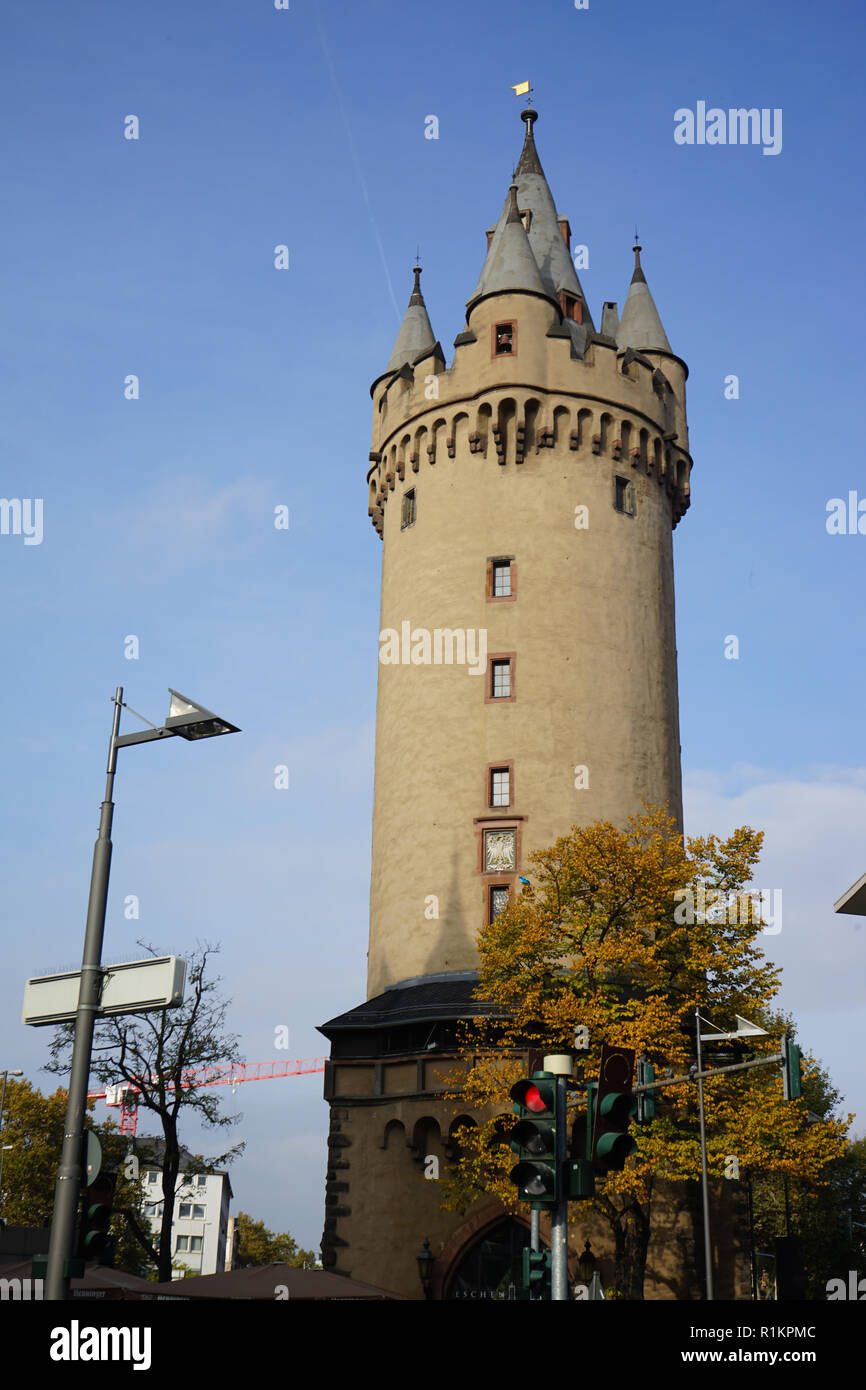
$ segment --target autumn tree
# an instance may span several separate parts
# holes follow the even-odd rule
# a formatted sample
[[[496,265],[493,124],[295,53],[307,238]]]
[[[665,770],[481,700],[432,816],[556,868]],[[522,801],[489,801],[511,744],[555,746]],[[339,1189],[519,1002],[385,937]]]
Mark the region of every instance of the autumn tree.
[[[50,1095],[44,1095],[27,1080],[18,1081],[10,1077],[7,1084],[0,1143],[10,1146],[4,1155],[2,1192],[0,1196],[0,1210],[7,1225],[33,1228],[48,1227],[52,1221],[56,1181],[62,1148],[67,1097],[61,1088]],[[125,1161],[128,1144],[112,1120],[97,1125],[90,1114],[87,1125],[99,1141],[102,1151],[102,1168],[118,1173],[111,1233],[117,1241],[114,1265],[143,1276],[147,1271],[147,1262],[122,1213],[130,1212],[142,1223],[143,1193],[141,1181],[126,1169]]]
[[[237,1258],[238,1267],[262,1266],[272,1264],[284,1264],[300,1268],[313,1268],[318,1266],[318,1259],[314,1252],[300,1248],[294,1238],[288,1233],[275,1234],[266,1228],[262,1221],[255,1221],[246,1212],[239,1212],[237,1218],[238,1253]]]
[[[508,1089],[525,1071],[527,1050],[574,1051],[576,1037],[586,1043],[579,1083],[597,1076],[602,1043],[631,1048],[654,1064],[657,1077],[686,1075],[694,1060],[695,1009],[725,1031],[735,1029],[737,1013],[758,1022],[779,989],[778,970],[764,958],[757,939],[764,925],[757,904],[747,895],[763,836],[745,826],[723,841],[713,835],[684,841],[666,812],[647,808],[622,831],[604,822],[580,829],[528,857],[535,880],[480,934],[478,999],[486,1002],[486,1016],[466,1025],[460,1074],[455,1072],[453,1098],[476,1113],[479,1122],[460,1131],[462,1151],[445,1189],[446,1204],[463,1209],[482,1192],[495,1192],[511,1210],[515,1205],[508,1134],[514,1123]],[[708,1166],[711,1176],[724,1177],[731,1154],[750,1172],[791,1174],[818,1184],[828,1163],[844,1151],[845,1122],[832,1118],[820,1126],[808,1124],[805,1102],[783,1102],[777,1067],[768,1067],[763,1081],[756,1070],[706,1080]],[[689,1083],[658,1091],[656,1119],[636,1134],[638,1149],[622,1170],[599,1180],[595,1204],[609,1222],[614,1242],[616,1288],[627,1298],[642,1298],[654,1193],[660,1178],[673,1183],[700,1177],[696,1086]],[[755,1053],[778,1051],[778,1037],[756,1042]]]
[[[130,1226],[143,1251],[156,1264],[160,1281],[171,1279],[171,1241],[175,1194],[181,1163],[180,1125],[183,1117],[194,1118],[208,1129],[226,1130],[238,1120],[222,1113],[218,1090],[201,1086],[190,1073],[207,1066],[240,1061],[237,1036],[224,1031],[229,1001],[219,995],[220,978],[208,978],[210,961],[220,948],[206,944],[197,946],[188,959],[185,1001],[178,1008],[99,1019],[95,1028],[91,1074],[102,1086],[126,1083],[137,1091],[139,1111],[150,1112],[159,1122],[163,1143],[161,1150],[163,1212],[158,1242],[153,1244],[149,1225],[141,1221],[131,1207],[126,1211]],[[50,1046],[52,1060],[46,1069],[68,1075],[73,1035],[72,1024],[58,1027]],[[223,1167],[244,1149],[241,1143],[201,1164],[199,1171],[211,1172]],[[152,947],[143,942],[137,943],[152,955],[158,954]]]
[[[862,1267],[866,1253],[866,1137],[847,1141],[843,1152],[829,1162],[823,1172],[823,1182],[818,1186],[800,1174],[744,1173],[751,1184],[756,1249],[773,1254],[775,1238],[791,1233],[801,1238],[809,1298],[825,1300],[828,1280],[841,1277],[846,1280],[848,1271]],[[821,1125],[836,1117],[841,1098],[824,1067],[816,1064],[804,1081],[803,1094],[810,1125]]]

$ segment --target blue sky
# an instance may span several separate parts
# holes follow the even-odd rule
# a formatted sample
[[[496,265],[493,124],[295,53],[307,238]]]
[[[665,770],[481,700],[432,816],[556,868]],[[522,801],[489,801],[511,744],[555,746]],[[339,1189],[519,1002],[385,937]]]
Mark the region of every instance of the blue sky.
[[[727,831],[745,822],[767,831],[759,887],[783,889],[783,930],[766,947],[785,970],[782,1000],[864,1124],[866,1090],[851,1042],[866,1029],[864,935],[859,919],[833,916],[832,903],[866,868],[866,765],[861,738],[864,637],[860,615],[866,536],[827,534],[827,501],[866,489],[858,405],[863,383],[863,12],[857,3],[705,6],[609,0],[419,5],[293,0],[287,12],[264,0],[39,7],[6,0],[3,108],[3,496],[44,499],[43,543],[0,535],[3,744],[2,848],[5,913],[0,1060],[39,1081],[47,1036],[19,1024],[24,977],[78,963],[114,688],[159,724],[171,685],[240,724],[244,734],[195,747],[178,741],[121,752],[106,958],[135,958],[137,935],[181,954],[198,936],[223,942],[221,963],[246,1058],[268,1061],[277,1025],[289,1026],[292,1057],[325,1052],[315,1026],[364,997],[381,546],[365,513],[371,381],[385,368],[421,247],[427,308],[448,360],[522,141],[514,82],[533,80],[537,143],[558,207],[590,254],[581,279],[597,324],[604,299],[625,300],[637,221],[647,276],[673,348],[687,360],[694,502],[675,534],[680,695],[687,832]],[[249,1085],[225,1097],[249,1149],[231,1172],[239,1206],[314,1247],[321,1236],[326,1118],[319,1076]],[[674,111],[707,106],[782,109],[782,150],[674,143]],[[275,764],[289,765],[290,790],[273,789]],[[289,245],[290,269],[274,270],[275,245]],[[290,507],[290,530],[273,529],[276,505]],[[126,895],[140,897],[140,920],[124,920]],[[127,115],[139,116],[140,139],[122,138]],[[128,374],[140,377],[140,400],[123,398]],[[740,637],[739,660],[724,659],[726,635]],[[139,638],[139,659],[124,659],[126,636]],[[739,377],[739,399],[724,397],[727,375]],[[424,139],[429,114],[439,117],[439,139]]]

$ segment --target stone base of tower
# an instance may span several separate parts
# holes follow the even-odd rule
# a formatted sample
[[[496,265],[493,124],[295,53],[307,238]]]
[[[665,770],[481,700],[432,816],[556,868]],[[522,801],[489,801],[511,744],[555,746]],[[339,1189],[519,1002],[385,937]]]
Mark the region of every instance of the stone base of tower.
[[[436,1300],[515,1297],[521,1248],[529,1243],[529,1209],[513,1216],[494,1198],[481,1198],[464,1214],[441,1209],[440,1180],[456,1153],[453,1134],[466,1115],[442,1095],[457,1061],[456,1030],[458,1019],[476,1016],[480,1006],[471,1000],[475,978],[452,976],[405,982],[321,1027],[333,1048],[325,1071],[325,1096],[331,1112],[322,1255],[324,1269],[412,1298],[424,1298],[417,1259],[427,1240],[433,1257],[432,1296]],[[698,1184],[657,1184],[644,1289],[645,1299],[694,1300],[704,1297],[702,1212]],[[751,1289],[747,1201],[743,1184],[719,1181],[712,1188],[715,1298],[749,1300]],[[589,1239],[605,1288],[614,1283],[613,1237],[603,1216],[576,1202],[570,1204],[569,1259],[571,1279],[579,1280],[578,1259]],[[550,1221],[542,1216],[541,1235],[547,1245]]]

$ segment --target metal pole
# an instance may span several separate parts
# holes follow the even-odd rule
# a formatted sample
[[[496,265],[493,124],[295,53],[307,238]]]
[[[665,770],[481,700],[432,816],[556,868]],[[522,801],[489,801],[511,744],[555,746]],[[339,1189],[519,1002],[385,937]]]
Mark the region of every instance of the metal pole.
[[[90,1071],[95,1017],[99,1002],[102,976],[101,959],[112,847],[111,832],[114,804],[112,799],[116,759],[116,749],[123,691],[119,686],[115,693],[113,722],[108,756],[105,798],[101,806],[99,830],[94,849],[81,972],[79,997],[74,1028],[74,1041],[61,1161],[56,1184],[44,1294],[45,1300],[62,1301],[68,1297],[67,1261],[72,1258],[78,1202],[83,1178],[82,1154],[87,1091]]]
[[[537,1252],[541,1250],[540,1232],[540,1210],[533,1206],[530,1212],[530,1251]],[[530,1299],[533,1295],[530,1291]]]
[[[551,1234],[551,1301],[568,1301],[567,1246],[567,1232],[568,1200],[566,1174],[567,1146],[566,1124],[567,1106],[567,1077],[561,1074],[556,1077],[556,1157],[558,1180],[558,1194],[553,1216]]]
[[[7,1084],[8,1070],[3,1070],[3,1076],[2,1093],[0,1093],[0,1210],[2,1210],[2,1202],[3,1198],[2,1187],[2,1179],[4,1156],[5,1148],[2,1141],[2,1135],[5,1100]]]
[[[699,1009],[695,1009],[696,1027],[700,1129],[704,1235],[705,1257],[706,1295],[708,1301],[714,1301],[708,1185],[704,1103],[700,1022]]]
[[[748,1200],[750,1235],[750,1265],[752,1301],[758,1301],[754,1219],[753,1185],[751,1177],[748,1182]]]

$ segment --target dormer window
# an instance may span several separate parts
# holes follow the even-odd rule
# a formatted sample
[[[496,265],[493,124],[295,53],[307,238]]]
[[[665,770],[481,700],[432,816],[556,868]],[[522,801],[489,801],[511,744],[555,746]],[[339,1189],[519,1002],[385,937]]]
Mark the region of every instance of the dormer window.
[[[578,298],[563,291],[560,296],[560,300],[562,311],[565,317],[575,321],[579,324],[582,323],[582,306]]]
[[[510,321],[493,325],[492,356],[516,356],[516,321]]]

